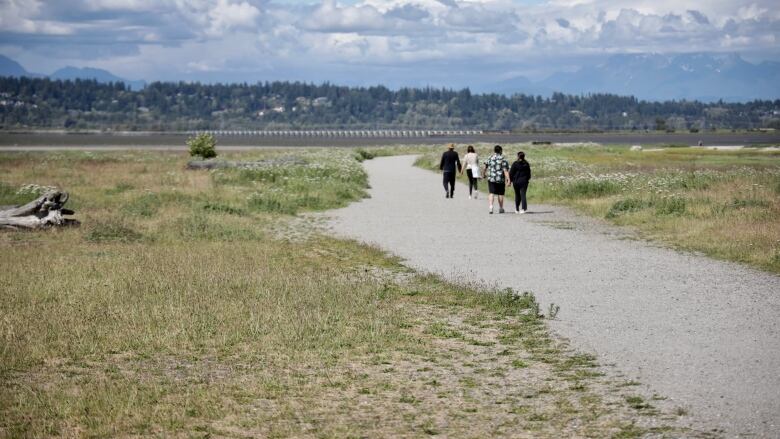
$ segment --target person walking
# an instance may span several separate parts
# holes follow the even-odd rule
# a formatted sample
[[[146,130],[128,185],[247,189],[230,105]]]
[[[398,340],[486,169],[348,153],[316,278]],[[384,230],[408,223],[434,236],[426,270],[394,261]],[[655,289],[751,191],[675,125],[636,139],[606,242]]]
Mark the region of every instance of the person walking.
[[[509,172],[509,176],[513,186],[515,194],[515,214],[524,214],[527,210],[527,200],[526,195],[530,179],[531,179],[531,170],[530,165],[525,159],[525,153],[521,151],[517,153],[517,159],[512,165]]]
[[[448,150],[443,153],[441,159],[440,166],[443,176],[443,183],[445,191],[445,198],[452,198],[454,194],[456,172],[461,172],[462,166],[458,154],[454,149],[455,145],[451,142],[448,146]]]
[[[473,146],[469,145],[467,148],[467,152],[464,156],[464,168],[466,171],[469,182],[469,199],[476,199],[478,195],[478,180],[480,176],[479,162],[478,157]],[[464,173],[461,170],[461,175]]]
[[[488,180],[489,194],[488,198],[489,202],[489,213],[493,215],[493,205],[494,197],[497,197],[499,206],[499,213],[505,213],[503,208],[505,189],[509,182],[509,176],[508,172],[509,166],[508,162],[502,154],[502,148],[499,144],[494,147],[494,153],[485,163],[485,174]]]

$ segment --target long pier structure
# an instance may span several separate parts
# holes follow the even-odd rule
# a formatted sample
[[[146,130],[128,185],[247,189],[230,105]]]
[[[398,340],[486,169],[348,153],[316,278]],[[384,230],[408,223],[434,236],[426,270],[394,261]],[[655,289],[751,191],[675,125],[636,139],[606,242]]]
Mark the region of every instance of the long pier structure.
[[[204,133],[213,135],[217,137],[289,137],[293,138],[297,137],[326,138],[412,138],[435,137],[450,137],[483,135],[483,130],[199,130],[197,131],[191,131],[187,134],[193,135]]]

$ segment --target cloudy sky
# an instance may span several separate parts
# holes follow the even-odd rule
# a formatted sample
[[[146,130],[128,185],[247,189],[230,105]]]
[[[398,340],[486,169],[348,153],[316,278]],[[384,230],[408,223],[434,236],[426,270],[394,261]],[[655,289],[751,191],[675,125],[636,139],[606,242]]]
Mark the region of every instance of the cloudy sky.
[[[556,71],[572,70],[615,53],[660,52],[737,52],[750,61],[780,60],[780,8],[775,0],[735,1],[633,0],[261,0],[0,0],[0,53],[19,61],[28,71],[48,74],[65,65],[99,67],[128,79],[164,80],[249,81],[283,79],[350,84],[423,85],[470,86],[478,90],[480,84],[521,76],[539,80]]]

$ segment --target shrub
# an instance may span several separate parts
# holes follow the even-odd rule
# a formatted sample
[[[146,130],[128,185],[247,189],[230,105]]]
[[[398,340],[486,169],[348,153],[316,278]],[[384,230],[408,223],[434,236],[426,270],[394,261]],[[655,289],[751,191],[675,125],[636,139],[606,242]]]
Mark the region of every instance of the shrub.
[[[195,137],[187,139],[187,144],[189,148],[190,155],[194,157],[200,157],[204,159],[213,158],[217,156],[216,147],[216,139],[212,134],[202,133]]]
[[[371,152],[365,150],[361,148],[360,148],[355,151],[355,159],[360,162],[367,160],[371,160],[371,159],[375,158],[375,154]]]

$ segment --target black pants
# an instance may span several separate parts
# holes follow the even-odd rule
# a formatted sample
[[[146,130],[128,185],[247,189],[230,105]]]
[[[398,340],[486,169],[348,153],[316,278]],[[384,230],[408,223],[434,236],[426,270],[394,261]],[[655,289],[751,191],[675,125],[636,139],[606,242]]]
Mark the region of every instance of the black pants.
[[[477,187],[478,179],[473,177],[472,169],[467,169],[467,174],[469,182],[469,195],[472,195],[472,191],[475,191],[479,189]]]
[[[522,210],[527,210],[527,201],[526,194],[528,187],[528,181],[523,183],[513,183],[513,187],[515,192],[515,202],[516,210],[520,210],[522,204]]]
[[[455,179],[456,173],[453,171],[443,171],[443,182],[444,188],[450,198],[454,192],[455,183]]]

